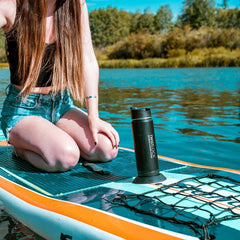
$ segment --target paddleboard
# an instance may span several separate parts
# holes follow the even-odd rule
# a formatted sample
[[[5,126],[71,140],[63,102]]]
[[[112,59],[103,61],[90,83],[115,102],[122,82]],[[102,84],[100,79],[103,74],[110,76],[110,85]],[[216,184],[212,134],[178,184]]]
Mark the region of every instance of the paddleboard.
[[[45,239],[112,239],[190,239],[240,239],[240,172],[236,170],[216,168],[201,166],[162,156],[158,156],[160,172],[167,178],[163,182],[152,184],[134,184],[133,180],[137,175],[134,150],[120,147],[118,157],[111,162],[95,165],[80,163],[70,171],[62,173],[43,173],[22,160],[12,156],[12,147],[2,140],[0,148],[0,199],[5,211]]]

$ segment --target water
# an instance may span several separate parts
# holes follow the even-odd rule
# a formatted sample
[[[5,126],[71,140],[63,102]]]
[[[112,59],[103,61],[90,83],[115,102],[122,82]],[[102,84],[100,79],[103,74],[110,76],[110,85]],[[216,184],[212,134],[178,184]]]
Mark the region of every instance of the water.
[[[129,108],[132,106],[147,107],[151,107],[154,121],[158,153],[159,154],[199,164],[229,168],[240,169],[239,161],[240,159],[240,150],[239,146],[240,140],[239,128],[240,124],[240,68],[211,68],[203,69],[200,68],[196,69],[128,69],[106,70],[101,70],[100,93],[100,105],[101,115],[106,119],[113,123],[120,132],[122,146],[128,146],[133,147],[132,138],[130,133],[130,117]]]
[[[101,117],[106,120],[112,123],[119,132],[121,139],[121,146],[133,148],[133,143],[131,129],[130,107],[151,107],[154,123],[158,154],[194,163],[211,166],[221,167],[240,170],[240,166],[239,162],[240,158],[240,93],[240,68],[192,68],[190,69],[103,69],[100,73],[100,103],[99,108]],[[0,105],[2,105],[5,89],[9,81],[9,70],[0,70]],[[6,220],[7,214],[1,213],[0,220],[4,218],[0,224],[0,232],[7,228]],[[23,236],[19,239],[26,239],[23,234],[23,225],[20,232]],[[31,240],[31,232],[27,232],[26,236]]]

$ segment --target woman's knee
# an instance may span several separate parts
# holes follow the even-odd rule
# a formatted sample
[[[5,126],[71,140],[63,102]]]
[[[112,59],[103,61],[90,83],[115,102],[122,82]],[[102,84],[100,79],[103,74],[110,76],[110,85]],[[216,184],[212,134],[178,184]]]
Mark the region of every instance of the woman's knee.
[[[95,147],[93,151],[89,154],[89,160],[91,160],[99,162],[108,162],[116,158],[116,157],[118,153],[118,148],[117,146],[113,146],[110,140],[110,139],[105,136],[100,136],[99,139],[98,143]]]
[[[112,160],[116,158],[118,153],[118,148],[109,144],[109,146],[108,147],[104,146],[99,146],[98,150],[97,150],[99,155],[101,163],[102,162],[107,162]]]
[[[51,164],[52,162],[54,169],[55,167],[55,171],[59,171],[61,172],[69,170],[74,167],[76,166],[79,161],[80,155],[80,151],[77,145],[73,144],[66,144],[62,146],[58,148],[59,149],[55,152],[54,157],[50,163]]]
[[[106,153],[106,151],[102,151],[102,149],[99,149],[99,161],[102,162],[107,162],[111,161],[116,158],[116,157],[118,153],[118,149],[116,148],[111,148],[113,149],[109,149]]]

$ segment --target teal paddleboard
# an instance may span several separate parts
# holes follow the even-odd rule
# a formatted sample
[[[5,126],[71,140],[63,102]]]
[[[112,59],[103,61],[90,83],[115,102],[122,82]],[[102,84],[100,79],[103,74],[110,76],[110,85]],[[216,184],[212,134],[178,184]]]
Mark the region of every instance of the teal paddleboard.
[[[79,163],[76,167],[65,173],[44,173],[22,160],[12,156],[12,146],[0,146],[0,200],[6,212],[46,239],[169,239],[240,239],[240,171],[227,169],[219,169],[195,165],[161,156],[158,157],[160,172],[167,178],[163,182],[152,184],[134,184],[133,180],[137,175],[134,150],[120,148],[118,157],[111,162],[95,165]]]

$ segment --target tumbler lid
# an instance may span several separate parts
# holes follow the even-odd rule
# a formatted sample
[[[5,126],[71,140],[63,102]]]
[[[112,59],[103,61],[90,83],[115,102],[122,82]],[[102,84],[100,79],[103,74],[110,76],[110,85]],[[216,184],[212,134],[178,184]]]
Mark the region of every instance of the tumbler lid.
[[[143,108],[131,107],[131,114],[132,120],[136,120],[147,119],[151,118],[151,109],[149,108]]]

